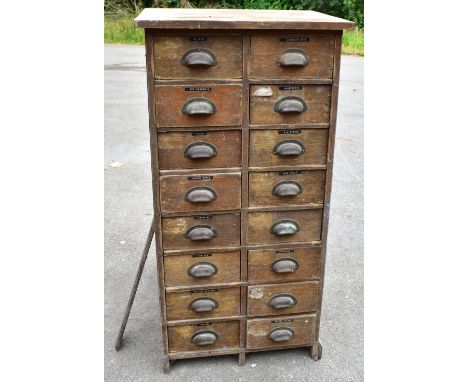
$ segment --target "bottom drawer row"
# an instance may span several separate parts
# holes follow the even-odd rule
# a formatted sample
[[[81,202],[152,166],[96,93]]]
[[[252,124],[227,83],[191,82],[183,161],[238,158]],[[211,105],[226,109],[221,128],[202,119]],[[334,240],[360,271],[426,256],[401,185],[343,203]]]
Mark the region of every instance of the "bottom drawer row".
[[[312,345],[314,338],[316,318],[314,314],[293,316],[284,316],[276,318],[247,319],[247,325],[246,346],[247,350],[253,350],[308,345]],[[240,347],[240,321],[228,321],[226,322],[208,322],[199,324],[175,326],[168,327],[169,353],[187,351],[202,351],[234,349]]]

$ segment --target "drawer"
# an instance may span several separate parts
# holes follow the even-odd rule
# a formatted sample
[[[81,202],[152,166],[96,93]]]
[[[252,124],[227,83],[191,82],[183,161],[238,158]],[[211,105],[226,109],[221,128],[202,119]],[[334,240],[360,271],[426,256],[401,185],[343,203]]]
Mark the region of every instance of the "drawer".
[[[326,173],[324,170],[302,171],[293,170],[295,171],[257,172],[249,172],[249,206],[253,207],[268,206],[307,205],[324,203],[325,177]]]
[[[220,168],[240,167],[242,151],[241,142],[241,130],[231,130],[229,131],[210,131],[176,132],[162,132],[158,134],[158,148],[159,168],[162,170],[185,169]]]
[[[249,165],[253,167],[272,166],[305,165],[327,165],[328,129],[289,129],[285,130],[250,130],[250,142]]]
[[[248,245],[259,244],[288,243],[318,241],[321,237],[321,229],[322,209],[315,209],[313,210],[287,211],[273,212],[250,212],[248,215]]]
[[[301,315],[299,316],[283,316],[276,319],[266,318],[268,319],[251,319],[247,320],[247,349],[252,349],[273,348],[307,345],[313,345],[315,335],[316,315]]]
[[[289,283],[273,285],[268,285],[248,286],[247,316],[263,316],[287,314],[310,312],[314,312],[317,307],[318,290],[319,286],[318,281],[306,281],[308,282]]]
[[[167,250],[190,249],[196,249],[194,250],[209,248],[236,246],[240,245],[240,213],[229,213],[231,214],[209,215],[203,215],[180,217],[166,217],[162,218],[162,233],[163,249]]]
[[[203,253],[184,255],[173,255],[164,257],[164,268],[165,286],[172,286],[199,285],[206,284],[225,283],[236,282],[240,281],[240,251],[234,251],[230,252],[223,252]]]
[[[250,89],[250,125],[267,125],[271,124],[282,125],[288,125],[295,124],[302,125],[310,123],[328,123],[330,115],[330,108],[331,86],[327,85],[252,85]]]
[[[335,36],[304,35],[288,34],[286,35],[253,35],[251,38],[251,54],[249,58],[249,78],[269,79],[267,78],[284,79],[294,78],[297,79],[332,79],[333,75],[334,54],[335,46]]]
[[[190,212],[226,210],[240,209],[241,200],[241,175],[238,171],[237,173],[215,174],[189,175],[168,175],[160,177],[160,186],[161,210],[164,212]]]
[[[166,293],[166,312],[167,320],[192,319],[240,315],[240,287],[234,287],[236,288],[214,289],[216,288],[191,290],[192,291],[172,292]]]
[[[224,36],[194,36],[187,35],[183,36],[154,36],[154,70],[156,79],[238,79],[242,77],[242,38],[240,35]]]
[[[207,351],[221,349],[238,348],[240,345],[240,335],[239,337],[240,328],[239,321],[228,321],[226,322],[209,322],[191,325],[173,326],[168,326],[168,338],[169,352],[172,353],[187,351]]]
[[[248,278],[249,282],[273,282],[292,281],[304,279],[319,279],[321,262],[321,247],[311,247],[309,248],[299,248],[271,250],[250,250],[248,253]]]
[[[241,109],[242,85],[223,85],[197,84],[199,85],[175,86],[162,85],[160,86],[155,86],[155,103],[156,123],[157,127],[184,127],[233,126],[237,126],[241,124]]]

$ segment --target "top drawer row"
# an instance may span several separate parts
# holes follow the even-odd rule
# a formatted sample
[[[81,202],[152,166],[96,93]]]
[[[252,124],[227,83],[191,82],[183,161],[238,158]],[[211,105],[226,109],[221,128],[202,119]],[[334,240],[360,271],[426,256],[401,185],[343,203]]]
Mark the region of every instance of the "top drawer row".
[[[243,55],[242,36],[238,35],[220,36],[222,35],[194,36],[187,35],[183,36],[154,36],[154,71],[156,80],[197,79],[213,80],[218,79],[242,79],[242,59]],[[251,40],[251,50],[248,67],[249,78],[266,79],[287,79],[293,77],[297,79],[332,79],[335,43],[335,36],[319,35],[252,35]]]

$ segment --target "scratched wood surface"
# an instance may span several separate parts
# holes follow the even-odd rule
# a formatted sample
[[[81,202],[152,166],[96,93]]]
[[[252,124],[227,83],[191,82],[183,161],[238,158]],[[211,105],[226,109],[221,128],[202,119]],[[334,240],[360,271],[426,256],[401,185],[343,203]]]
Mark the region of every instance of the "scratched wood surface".
[[[271,78],[278,79],[331,79],[333,74],[334,51],[335,37],[328,35],[324,36],[282,32],[281,34],[260,34],[251,36],[251,54],[249,58],[249,77],[255,79],[267,79]],[[308,62],[307,66],[293,66],[285,67],[281,66],[277,63],[281,56],[287,49],[299,49],[308,58]]]

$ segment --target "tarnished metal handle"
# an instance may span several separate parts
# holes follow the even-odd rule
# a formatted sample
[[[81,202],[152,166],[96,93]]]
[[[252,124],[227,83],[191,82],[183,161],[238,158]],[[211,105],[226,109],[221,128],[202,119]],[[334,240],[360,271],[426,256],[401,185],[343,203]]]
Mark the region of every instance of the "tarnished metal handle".
[[[284,342],[289,340],[293,337],[294,333],[293,329],[282,327],[271,330],[267,337],[268,339],[274,342]]]
[[[207,225],[197,225],[188,229],[185,235],[185,237],[193,241],[200,241],[209,240],[217,236],[216,230],[212,227]]]
[[[184,156],[190,159],[208,159],[217,156],[217,150],[215,146],[209,143],[205,142],[196,142],[191,144],[186,147],[184,152]]]
[[[281,55],[277,61],[278,66],[287,67],[293,66],[296,67],[303,67],[309,65],[309,59],[306,53],[299,49],[295,48],[291,48],[285,50]]]
[[[298,263],[295,259],[289,258],[282,258],[275,261],[271,264],[271,271],[278,274],[287,273],[291,273],[295,271],[299,268],[299,264]]]
[[[217,301],[211,298],[206,297],[203,297],[195,299],[189,304],[189,309],[192,310],[197,313],[209,312],[214,310],[214,309],[218,308],[219,305]]]
[[[275,154],[279,156],[297,156],[303,154],[305,151],[304,145],[299,141],[295,140],[287,140],[280,142],[274,147],[273,152]]]
[[[274,109],[275,112],[283,114],[297,114],[305,112],[307,110],[307,106],[305,102],[301,98],[294,96],[288,96],[290,97],[285,97],[281,99],[275,104]]]
[[[205,116],[214,114],[216,111],[216,107],[214,103],[207,98],[203,97],[197,97],[189,99],[183,106],[182,111],[183,115],[198,116]]]
[[[219,336],[216,332],[212,331],[202,331],[204,332],[199,332],[194,334],[191,338],[190,342],[200,346],[208,345],[212,344],[218,340]]]
[[[302,193],[302,187],[297,182],[291,181],[281,181],[274,186],[272,190],[272,194],[276,196],[281,197],[296,196]]]
[[[297,304],[297,300],[294,295],[283,293],[285,294],[279,294],[274,296],[269,300],[268,304],[271,308],[278,309],[283,309],[288,308]]]
[[[217,273],[218,271],[217,266],[209,262],[200,262],[194,264],[189,268],[187,272],[189,276],[191,276],[195,278],[210,277]]]
[[[286,219],[287,220],[282,220],[275,223],[271,226],[270,231],[273,234],[278,236],[293,235],[297,233],[300,229],[299,225],[295,221]]]
[[[216,199],[217,197],[216,192],[212,189],[208,187],[195,187],[188,190],[185,195],[185,200],[194,203],[207,203],[212,201]]]
[[[206,49],[199,48],[195,48],[188,51],[182,56],[181,63],[182,65],[191,66],[212,66],[217,65],[218,62],[215,55],[210,51]]]

